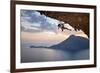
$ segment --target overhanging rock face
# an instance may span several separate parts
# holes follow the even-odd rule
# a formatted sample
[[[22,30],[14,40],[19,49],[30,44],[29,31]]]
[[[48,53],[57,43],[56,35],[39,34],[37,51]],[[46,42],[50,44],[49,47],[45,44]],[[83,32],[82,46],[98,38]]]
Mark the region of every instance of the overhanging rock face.
[[[73,27],[74,27],[75,30],[79,29],[83,30],[86,35],[87,33],[88,38],[89,36],[89,13],[82,13],[68,12],[55,12],[49,11],[51,12],[47,11],[39,11],[40,13],[52,18],[62,21],[66,22],[64,23],[68,23]]]

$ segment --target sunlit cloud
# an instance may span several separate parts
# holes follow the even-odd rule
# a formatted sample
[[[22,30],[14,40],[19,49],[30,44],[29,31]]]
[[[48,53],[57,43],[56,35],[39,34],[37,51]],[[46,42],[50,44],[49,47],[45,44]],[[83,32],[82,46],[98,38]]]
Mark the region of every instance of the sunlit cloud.
[[[23,30],[22,28],[22,31],[24,31],[30,30],[30,27],[33,32],[35,28],[40,30],[43,31],[49,31],[56,32],[57,30],[57,24],[60,22],[58,20],[48,17],[44,15],[41,15],[38,11],[30,10],[21,10],[21,27],[22,27],[26,28]],[[33,29],[32,30],[32,28],[33,28]],[[28,32],[29,32],[30,31],[28,31]]]

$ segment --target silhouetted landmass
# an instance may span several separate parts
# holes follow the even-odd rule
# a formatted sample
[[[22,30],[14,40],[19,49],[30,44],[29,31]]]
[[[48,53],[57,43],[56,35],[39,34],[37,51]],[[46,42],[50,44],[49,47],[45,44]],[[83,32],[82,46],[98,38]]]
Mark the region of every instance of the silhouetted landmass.
[[[73,53],[76,52],[87,49],[89,49],[89,39],[83,37],[71,35],[69,38],[56,45],[50,46],[51,47],[38,46],[30,46],[30,48],[48,48],[52,49],[63,50],[68,51],[72,53],[73,51]]]
[[[32,45],[32,46],[29,47],[32,48],[48,48],[50,47],[40,46],[36,46]]]
[[[83,37],[71,35],[69,38],[60,43],[56,45],[51,46],[50,48],[57,49],[59,49],[71,51],[77,51],[87,49],[89,49],[89,39]]]

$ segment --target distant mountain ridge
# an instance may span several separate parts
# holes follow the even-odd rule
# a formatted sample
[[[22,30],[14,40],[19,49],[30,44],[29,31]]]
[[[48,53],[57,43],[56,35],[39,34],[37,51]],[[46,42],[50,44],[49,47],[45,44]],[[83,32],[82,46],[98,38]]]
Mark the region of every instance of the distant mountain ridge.
[[[77,51],[85,49],[89,49],[89,39],[83,37],[71,35],[69,38],[56,45],[51,46],[50,48],[57,49],[59,49],[71,51]]]
[[[82,50],[89,49],[89,39],[79,36],[71,35],[69,38],[56,45],[50,46],[51,47],[38,46],[29,46],[32,48],[48,48],[52,49],[63,50],[72,52],[73,50],[73,52]]]

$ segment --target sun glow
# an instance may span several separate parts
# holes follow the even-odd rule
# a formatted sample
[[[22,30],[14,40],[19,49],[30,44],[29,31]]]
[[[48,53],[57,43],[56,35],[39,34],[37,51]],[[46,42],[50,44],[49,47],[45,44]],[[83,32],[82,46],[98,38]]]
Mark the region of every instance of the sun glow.
[[[61,41],[69,37],[69,35],[59,34],[61,33],[57,34],[56,34],[52,32],[47,32],[33,33],[25,32],[21,32],[21,39],[24,40],[38,41],[53,41],[51,42],[56,41]]]

